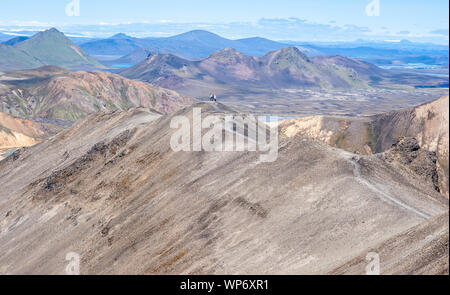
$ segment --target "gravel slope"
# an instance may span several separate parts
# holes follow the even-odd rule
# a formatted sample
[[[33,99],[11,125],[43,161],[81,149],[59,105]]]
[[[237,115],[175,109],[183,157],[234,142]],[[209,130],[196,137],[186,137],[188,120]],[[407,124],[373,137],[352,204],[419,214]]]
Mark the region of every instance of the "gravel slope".
[[[412,228],[448,211],[448,200],[407,169],[393,165],[376,156],[358,156],[299,135],[291,137],[280,136],[279,159],[273,163],[260,163],[258,153],[244,152],[209,153],[173,152],[170,148],[170,136],[175,131],[169,128],[171,116],[161,116],[142,109],[134,109],[127,112],[102,113],[90,116],[54,137],[33,147],[22,149],[0,163],[0,274],[63,274],[67,263],[64,258],[69,251],[81,254],[81,274],[322,274],[330,272],[349,262],[361,253],[385,242]],[[202,103],[194,105],[202,108],[205,115],[229,112],[224,106]],[[428,273],[435,273],[438,268],[423,268],[423,263],[413,263],[411,268],[399,270],[421,269]],[[391,251],[414,251],[415,244],[405,243]],[[192,116],[192,108],[188,107],[174,114]],[[400,258],[395,265],[404,265]]]

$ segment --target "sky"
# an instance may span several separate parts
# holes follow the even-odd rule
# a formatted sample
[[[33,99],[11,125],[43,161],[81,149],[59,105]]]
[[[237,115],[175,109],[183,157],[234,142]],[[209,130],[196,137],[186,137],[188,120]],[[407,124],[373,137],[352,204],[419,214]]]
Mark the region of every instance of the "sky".
[[[277,40],[316,41],[350,41],[358,39],[373,40],[407,40],[448,44],[449,2],[446,0],[277,0],[101,0],[0,0],[0,32],[16,32],[24,30],[39,30],[51,27],[55,27],[69,34],[102,37],[121,32],[139,37],[150,36],[167,36],[195,29],[205,29],[229,38],[239,38],[259,36]]]

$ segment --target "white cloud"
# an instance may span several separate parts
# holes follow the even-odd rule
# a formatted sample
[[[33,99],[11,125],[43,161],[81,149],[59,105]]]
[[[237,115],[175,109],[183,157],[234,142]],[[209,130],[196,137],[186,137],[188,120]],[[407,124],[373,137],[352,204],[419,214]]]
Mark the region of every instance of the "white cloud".
[[[432,31],[431,30],[430,34],[437,35],[443,35],[448,37],[449,35],[449,29],[440,29]]]
[[[5,24],[0,23],[3,28],[0,31],[7,32],[36,31],[55,27],[64,32],[91,37],[108,37],[117,33],[124,33],[137,37],[163,37],[177,34],[196,29],[204,29],[231,39],[245,38],[258,36],[276,40],[311,41],[322,41],[326,42],[339,41],[353,41],[358,39],[375,40],[394,40],[406,38],[413,41],[443,43],[448,42],[448,29],[435,30],[428,33],[413,32],[413,30],[393,31],[384,26],[379,29],[371,29],[367,27],[350,24],[339,25],[334,21],[325,24],[311,22],[305,19],[290,17],[292,18],[262,18],[256,21],[227,23],[223,22],[210,23],[196,22],[179,22],[168,19],[143,21],[139,23],[129,22],[114,23],[102,22],[95,24],[58,24],[33,21],[23,22],[16,22]]]

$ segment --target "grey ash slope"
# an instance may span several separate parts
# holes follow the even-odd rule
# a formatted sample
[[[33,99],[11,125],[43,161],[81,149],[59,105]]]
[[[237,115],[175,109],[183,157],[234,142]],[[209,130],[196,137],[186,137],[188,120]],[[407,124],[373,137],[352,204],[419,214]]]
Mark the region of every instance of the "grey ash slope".
[[[65,255],[72,251],[81,254],[81,273],[86,274],[298,274],[329,272],[353,259],[366,249],[380,244],[448,210],[448,201],[406,169],[395,167],[375,156],[359,157],[300,136],[280,137],[280,155],[275,163],[260,163],[258,153],[174,153],[170,147],[170,137],[173,132],[169,127],[172,116],[159,116],[140,108],[126,112],[102,113],[93,115],[49,140],[31,148],[24,149],[0,163],[0,273],[23,274],[63,274],[66,266]],[[220,114],[227,109],[221,105],[197,104],[206,114]],[[173,115],[191,116],[193,108],[185,108]],[[405,251],[416,242],[412,236],[412,243],[403,245]]]
[[[448,197],[448,187],[449,171],[448,167],[449,157],[449,96],[446,95],[438,99],[418,106],[367,117],[337,117],[315,116],[284,121],[281,125],[282,132],[288,136],[299,133],[312,138],[320,140],[334,146],[345,150],[362,154],[382,153],[387,151],[396,152],[392,147],[404,146],[406,152],[411,154],[410,159],[402,158],[414,166],[415,170],[420,171],[425,166],[420,162],[423,155],[427,159],[426,153],[419,152],[419,147],[428,152],[432,158],[436,158],[436,162],[433,166],[437,168],[440,191]]]
[[[366,255],[370,252],[375,252],[381,257],[380,270],[383,274],[391,274],[395,275],[410,274],[417,274],[424,275],[432,273],[442,275],[448,275],[449,271],[449,215],[448,213],[435,217],[404,232],[388,240],[365,251],[360,256],[356,257],[345,264],[333,270],[330,274],[360,274],[362,269],[365,269],[367,265]]]

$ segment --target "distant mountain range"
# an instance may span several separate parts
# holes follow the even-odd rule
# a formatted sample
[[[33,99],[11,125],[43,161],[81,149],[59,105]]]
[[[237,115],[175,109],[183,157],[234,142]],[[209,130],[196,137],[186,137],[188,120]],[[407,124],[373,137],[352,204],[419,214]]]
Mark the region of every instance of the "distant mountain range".
[[[378,45],[379,47],[375,44],[359,45],[346,44],[338,46],[314,45],[310,45],[298,44],[309,49],[312,55],[319,55],[323,56],[334,55],[341,55],[360,59],[374,63],[378,65],[395,65],[420,63],[430,65],[444,65],[449,63],[449,51],[442,46],[430,47],[423,45],[418,45],[406,47],[400,45],[392,46],[393,48]]]
[[[9,40],[13,38],[15,37],[7,34],[1,33],[0,34],[0,42],[4,42]]]
[[[35,68],[41,66],[48,65],[59,66],[69,68],[99,68],[103,67],[101,64],[87,54],[70,40],[62,33],[55,29],[51,29],[46,31],[40,32],[30,38],[26,37],[17,37],[9,40],[5,43],[0,45],[0,70],[6,71]]]
[[[232,47],[246,55],[261,57],[270,51],[277,50],[289,46],[295,46],[310,56],[318,56],[339,55],[356,58],[381,65],[413,63],[421,63],[433,65],[444,65],[449,63],[449,51],[445,46],[426,44],[418,44],[405,41],[397,43],[388,42],[382,43],[371,42],[335,43],[311,43],[288,41],[277,42],[258,37],[235,40],[227,39],[207,31],[197,30],[166,38],[136,38],[121,33],[107,39],[93,40],[80,45],[86,52],[92,55],[121,56],[132,55],[137,56],[143,49],[160,53],[170,53],[186,59],[194,60],[208,57],[211,53],[228,47]],[[133,66],[143,59],[128,60]],[[118,61],[113,62],[107,61],[106,65],[123,63]]]
[[[108,60],[103,61],[101,62],[105,65],[111,66],[124,65],[125,67],[129,67],[133,65],[137,64],[141,62],[149,57],[149,55],[157,53],[159,53],[155,51],[150,49],[144,48],[139,48],[137,49],[131,53],[118,59]]]
[[[208,57],[212,52],[223,49],[227,47],[232,47],[242,52],[247,55],[256,56],[263,56],[269,51],[283,48],[287,45],[262,38],[253,38],[237,40],[233,40],[227,39],[207,31],[200,30],[196,30],[174,36],[165,38],[136,38],[128,36],[124,34],[117,34],[108,39],[98,40],[81,44],[81,48],[91,55],[117,55],[123,56],[131,54],[133,51],[144,48],[159,52],[169,52],[188,59],[195,59]]]
[[[365,80],[358,76],[352,69],[336,65],[330,66],[323,63],[317,63],[294,47],[288,47],[270,52],[262,58],[248,56],[230,47],[211,54],[208,58],[198,61],[189,61],[170,54],[163,55],[159,54],[152,55],[145,61],[120,73],[124,76],[157,84],[169,88],[176,88],[184,86],[193,80],[199,80],[245,87],[283,88],[290,87],[335,87],[340,88],[367,87]]]
[[[397,42],[376,42],[362,41],[334,43],[283,41],[278,42],[258,37],[235,40],[228,39],[204,30],[196,30],[173,36],[162,38],[151,37],[147,38],[137,38],[121,33],[105,39],[82,37],[69,37],[68,39],[85,51],[84,56],[93,55],[100,62],[107,67],[119,65],[119,67],[130,67],[146,59],[148,52],[164,54],[172,54],[185,59],[196,60],[208,57],[214,52],[228,47],[232,47],[246,55],[260,57],[271,51],[290,46],[294,46],[310,56],[321,56],[340,55],[355,58],[382,66],[413,64],[435,66],[448,66],[449,60],[449,52],[448,47],[432,44],[420,44],[407,41]],[[14,36],[0,33],[0,42],[5,45],[14,47],[32,37],[28,36]],[[0,54],[0,64],[6,67],[4,59]],[[44,59],[43,64],[49,64]],[[57,66],[63,66],[60,62]]]
[[[3,43],[4,45],[13,46],[19,43],[29,39],[31,37],[23,36],[17,36],[19,37],[15,37],[11,39],[10,39]]]
[[[255,88],[262,89],[298,89],[302,88],[321,89],[364,89],[389,83],[406,83],[414,85],[414,83],[432,83],[442,79],[412,75],[399,75],[380,68],[372,64],[355,59],[340,56],[326,57],[310,57],[303,53],[297,47],[288,47],[270,52],[261,58],[248,56],[232,48],[228,48],[213,53],[208,58],[196,61],[192,61],[168,54],[152,54],[144,61],[130,68],[119,72],[125,77],[142,80],[185,93],[185,90],[199,89],[204,92],[205,88],[214,89],[226,87],[249,89]],[[196,94],[188,93],[198,98]]]

